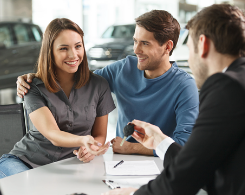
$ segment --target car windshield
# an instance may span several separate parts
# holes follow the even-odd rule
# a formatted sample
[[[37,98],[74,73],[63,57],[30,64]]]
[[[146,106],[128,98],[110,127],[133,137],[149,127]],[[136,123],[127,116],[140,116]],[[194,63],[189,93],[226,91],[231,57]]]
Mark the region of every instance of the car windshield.
[[[132,38],[134,34],[135,29],[135,25],[122,25],[118,26],[111,26],[103,33],[102,38]]]

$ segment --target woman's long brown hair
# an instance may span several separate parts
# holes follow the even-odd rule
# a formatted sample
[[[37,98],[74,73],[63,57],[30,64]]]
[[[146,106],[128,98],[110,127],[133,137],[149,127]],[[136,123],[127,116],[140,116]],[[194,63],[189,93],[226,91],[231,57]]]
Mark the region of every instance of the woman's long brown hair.
[[[75,87],[76,89],[81,87],[85,85],[89,80],[90,76],[90,72],[88,66],[87,58],[84,45],[83,36],[84,34],[81,28],[75,23],[68,19],[64,18],[57,18],[50,22],[45,31],[43,35],[42,45],[41,48],[38,61],[37,68],[37,72],[36,76],[41,79],[44,83],[45,86],[49,91],[54,93],[59,91],[61,89],[60,88],[57,82],[57,78],[55,68],[55,62],[53,54],[53,44],[55,40],[62,30],[72,30],[76,32],[81,35],[83,44],[84,52],[83,60],[79,66],[74,78],[76,83]]]

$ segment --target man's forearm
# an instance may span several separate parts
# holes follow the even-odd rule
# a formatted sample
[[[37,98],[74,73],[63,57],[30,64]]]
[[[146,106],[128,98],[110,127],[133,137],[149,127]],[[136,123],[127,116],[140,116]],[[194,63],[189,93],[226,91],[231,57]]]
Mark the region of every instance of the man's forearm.
[[[131,154],[137,154],[148,155],[153,156],[154,154],[153,155],[153,150],[151,149],[149,149],[143,146],[142,144],[138,143],[130,143],[131,147],[129,149]]]
[[[112,144],[113,151],[114,153],[125,154],[137,154],[148,155],[153,156],[153,150],[145,147],[142,144],[138,143],[132,143],[127,141],[126,140],[122,146],[120,145],[122,141],[122,139],[121,137],[117,137],[112,140],[113,146]]]

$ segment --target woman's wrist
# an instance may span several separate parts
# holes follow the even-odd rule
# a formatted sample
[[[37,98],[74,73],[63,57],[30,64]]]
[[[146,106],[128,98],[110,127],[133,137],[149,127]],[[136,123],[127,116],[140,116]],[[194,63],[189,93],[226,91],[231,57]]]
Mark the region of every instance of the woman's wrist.
[[[80,136],[80,140],[78,141],[80,141],[80,145],[85,147],[87,145],[89,138],[86,136]]]

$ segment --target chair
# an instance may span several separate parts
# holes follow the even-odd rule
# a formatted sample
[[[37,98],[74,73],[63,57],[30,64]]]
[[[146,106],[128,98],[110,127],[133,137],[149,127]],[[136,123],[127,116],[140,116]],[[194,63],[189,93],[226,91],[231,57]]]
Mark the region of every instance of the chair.
[[[9,153],[13,147],[26,133],[25,116],[23,107],[23,103],[18,103],[20,104],[0,105],[0,156],[1,158],[2,154]]]

